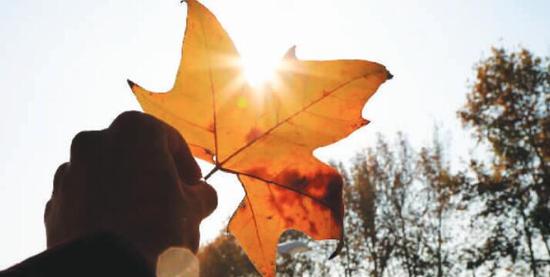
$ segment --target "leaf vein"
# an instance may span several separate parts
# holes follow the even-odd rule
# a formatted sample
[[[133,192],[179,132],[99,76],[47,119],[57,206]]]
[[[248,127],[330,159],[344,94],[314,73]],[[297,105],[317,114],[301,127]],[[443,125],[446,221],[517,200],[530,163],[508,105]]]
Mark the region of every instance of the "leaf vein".
[[[265,138],[265,137],[284,124],[289,122],[289,121],[307,110],[322,100],[333,94],[340,89],[353,82],[360,79],[365,77],[367,75],[363,75],[358,77],[342,83],[335,87],[334,89],[323,94],[317,99],[316,99],[298,111],[289,116],[285,119],[279,122],[265,132],[249,142],[245,145],[237,150],[226,158],[226,159],[219,163],[221,166],[234,157],[261,139]]]
[[[203,35],[203,42],[206,52],[208,52],[207,58],[208,62],[208,67],[209,81],[211,90],[212,98],[213,125],[214,143],[215,152],[214,159],[215,164],[218,164],[218,142],[217,129],[216,106],[216,98],[215,87],[213,81],[212,66],[210,58],[210,51],[207,39],[207,35],[204,26],[202,16],[199,21]]]

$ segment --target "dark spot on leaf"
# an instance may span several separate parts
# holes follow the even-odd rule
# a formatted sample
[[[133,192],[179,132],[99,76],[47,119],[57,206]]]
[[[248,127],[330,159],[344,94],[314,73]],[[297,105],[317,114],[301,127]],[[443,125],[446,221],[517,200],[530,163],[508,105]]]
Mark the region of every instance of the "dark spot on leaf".
[[[314,174],[303,174],[296,170],[286,170],[277,175],[277,177],[272,180],[280,186],[273,186],[279,191],[285,191],[281,186],[290,188],[288,193],[279,193],[270,201],[274,207],[278,209],[289,206],[294,208],[301,209],[309,213],[303,202],[306,196],[299,194],[299,192],[309,195],[318,200],[324,206],[332,211],[332,215],[335,221],[340,223],[343,219],[343,212],[342,193],[343,181],[341,176],[334,171],[319,171]],[[265,168],[259,167],[248,171],[252,175],[262,177],[267,175]]]
[[[317,228],[316,229],[316,224],[314,222],[310,221],[309,222],[309,229],[312,235],[317,235],[319,232]]]
[[[276,180],[276,182],[299,190],[302,191],[309,183],[308,179],[306,176],[302,175],[297,171],[293,170],[288,170],[290,171],[285,171],[278,176]]]
[[[342,222],[343,218],[344,208],[342,202],[342,191],[343,183],[342,179],[340,175],[336,175],[331,177],[326,188],[327,189],[322,201],[330,205],[333,212],[332,214],[336,222]]]
[[[279,196],[278,195],[276,202],[279,204],[277,205],[285,206],[290,205],[294,205],[297,200],[298,197],[296,196],[292,193],[286,193],[288,194],[283,194]]]
[[[290,217],[285,217],[284,220],[286,225],[289,226],[293,226],[295,222],[294,219],[293,219]]]
[[[251,129],[246,136],[246,140],[248,144],[249,143],[253,141],[258,138],[258,137],[262,135],[262,132],[258,129],[254,127],[254,128]]]

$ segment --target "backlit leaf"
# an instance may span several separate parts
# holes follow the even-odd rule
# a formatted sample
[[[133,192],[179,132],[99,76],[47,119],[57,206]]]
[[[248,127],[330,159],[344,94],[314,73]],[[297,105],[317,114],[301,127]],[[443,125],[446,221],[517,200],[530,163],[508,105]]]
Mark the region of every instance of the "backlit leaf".
[[[189,0],[187,22],[180,65],[173,88],[165,93],[152,93],[129,81],[131,87],[143,109],[175,127],[189,143],[194,156],[212,163],[220,170],[237,174],[246,192],[246,196],[230,221],[229,228],[259,271],[265,276],[274,276],[276,248],[280,234],[287,229],[297,229],[316,239],[341,239],[343,226],[342,179],[336,170],[312,156],[313,149],[336,142],[367,123],[360,115],[364,104],[383,82],[391,76],[384,66],[373,62],[358,60],[309,61],[296,59],[293,47],[282,60],[274,80],[264,87],[251,87],[244,77],[239,55],[230,38],[213,14],[197,1]]]

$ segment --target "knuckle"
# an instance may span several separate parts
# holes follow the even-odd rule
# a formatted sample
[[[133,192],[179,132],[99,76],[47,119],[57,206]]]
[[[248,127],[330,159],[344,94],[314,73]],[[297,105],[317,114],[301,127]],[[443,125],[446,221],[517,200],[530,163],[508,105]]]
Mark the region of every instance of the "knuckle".
[[[71,145],[71,152],[70,150],[71,158],[71,162],[84,160],[85,159],[89,159],[97,155],[101,143],[100,139],[101,131],[80,131],[73,139]]]
[[[163,124],[165,124],[152,116],[138,111],[129,111],[121,113],[119,116],[118,115],[108,128],[117,140],[131,141],[146,140],[157,139],[161,137],[164,131]]]
[[[126,111],[117,116],[111,125],[112,126],[116,126],[133,125],[138,124],[144,121],[144,118],[147,116],[143,113],[138,111]]]
[[[59,190],[61,186],[63,181],[63,177],[69,165],[69,163],[67,162],[62,164],[61,164],[56,171],[54,175],[53,188],[52,195],[56,194]]]

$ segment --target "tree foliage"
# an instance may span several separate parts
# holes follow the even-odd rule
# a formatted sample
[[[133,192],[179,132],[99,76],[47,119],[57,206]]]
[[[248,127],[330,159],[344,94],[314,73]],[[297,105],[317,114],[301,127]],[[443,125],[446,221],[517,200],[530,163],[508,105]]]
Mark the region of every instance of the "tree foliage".
[[[244,252],[237,243],[232,235],[228,234],[220,234],[215,240],[208,245],[201,248],[198,254],[200,265],[200,277],[233,276],[261,276],[255,271],[254,267]]]
[[[512,265],[527,264],[533,276],[540,276],[542,267],[548,270],[550,260],[549,233],[550,227],[550,60],[535,57],[525,49],[515,52],[494,48],[490,57],[477,64],[477,75],[464,107],[458,114],[465,125],[471,127],[479,141],[487,143],[491,147],[489,165],[477,160],[473,160],[471,166],[476,178],[474,195],[485,205],[479,215],[487,222],[494,223],[492,229],[474,264],[479,266],[486,262],[499,263],[502,258],[506,257],[510,259]]]

